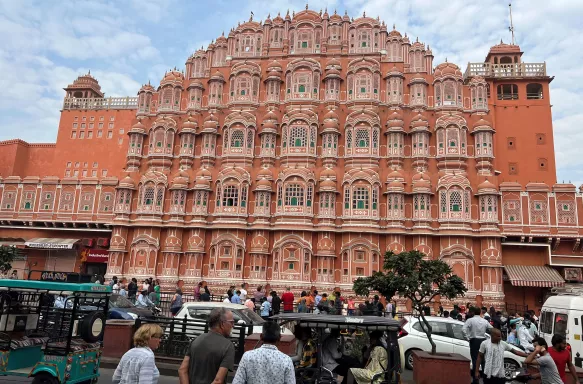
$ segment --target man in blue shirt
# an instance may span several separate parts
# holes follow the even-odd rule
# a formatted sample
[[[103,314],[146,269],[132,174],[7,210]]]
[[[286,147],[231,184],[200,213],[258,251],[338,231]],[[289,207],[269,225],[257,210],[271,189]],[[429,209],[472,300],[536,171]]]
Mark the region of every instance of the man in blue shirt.
[[[148,295],[147,290],[143,290],[139,295],[135,303],[136,307],[146,308],[153,307],[155,306],[153,302],[148,298]]]
[[[271,307],[271,303],[268,302],[270,301],[264,300],[261,306],[261,311],[260,313],[262,318],[266,320],[267,320],[270,315]]]
[[[231,298],[231,303],[236,304],[241,304],[241,300],[240,297],[241,291],[239,290],[237,290],[233,296]]]

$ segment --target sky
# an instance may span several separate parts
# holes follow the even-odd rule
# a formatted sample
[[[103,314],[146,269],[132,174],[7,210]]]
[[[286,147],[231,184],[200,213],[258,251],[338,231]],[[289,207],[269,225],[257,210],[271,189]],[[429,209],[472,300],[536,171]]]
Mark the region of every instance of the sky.
[[[98,80],[106,96],[135,96],[141,85],[148,82],[157,85],[167,69],[176,67],[182,70],[189,55],[241,22],[248,20],[252,11],[256,20],[264,20],[268,14],[274,15],[305,9],[306,1],[285,0],[122,0],[0,0],[0,135],[0,140],[19,138],[29,142],[55,142],[64,92],[62,88],[89,70]],[[583,143],[583,130],[577,126],[583,123],[583,51],[581,47],[583,32],[583,0],[513,0],[512,7],[516,41],[524,52],[523,62],[547,62],[547,74],[555,77],[551,84],[551,95],[558,180],[583,185],[583,156],[577,142]],[[464,70],[468,62],[483,62],[489,47],[501,41],[510,42],[508,0],[328,0],[311,0],[308,7],[317,11],[321,9],[357,17],[366,12],[367,16],[378,17],[390,26],[394,23],[399,31],[430,45],[435,57],[434,66],[445,61],[456,63]]]

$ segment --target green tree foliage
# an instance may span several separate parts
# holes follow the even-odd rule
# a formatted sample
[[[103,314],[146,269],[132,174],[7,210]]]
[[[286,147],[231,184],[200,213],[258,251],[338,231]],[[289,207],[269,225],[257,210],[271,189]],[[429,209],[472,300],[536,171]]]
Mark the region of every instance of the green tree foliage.
[[[0,272],[5,273],[9,271],[12,267],[12,262],[17,258],[22,256],[21,251],[17,248],[9,246],[0,246]]]
[[[432,354],[436,354],[436,346],[431,336],[432,329],[425,317],[423,308],[429,305],[437,296],[451,300],[464,295],[467,290],[462,279],[455,275],[448,264],[440,260],[425,260],[423,253],[416,251],[403,252],[397,255],[390,251],[386,253],[382,272],[375,272],[372,276],[359,278],[354,282],[353,289],[356,294],[366,296],[372,291],[376,291],[388,298],[397,295],[410,300],[414,311],[421,319],[420,324],[432,347]]]

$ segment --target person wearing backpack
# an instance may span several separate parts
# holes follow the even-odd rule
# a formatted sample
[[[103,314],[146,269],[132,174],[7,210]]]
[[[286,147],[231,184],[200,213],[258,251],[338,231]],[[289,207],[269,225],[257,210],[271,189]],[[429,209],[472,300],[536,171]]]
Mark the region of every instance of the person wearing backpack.
[[[176,316],[182,306],[182,292],[180,288],[176,288],[176,292],[171,301],[171,304],[170,309],[172,313],[173,316]]]

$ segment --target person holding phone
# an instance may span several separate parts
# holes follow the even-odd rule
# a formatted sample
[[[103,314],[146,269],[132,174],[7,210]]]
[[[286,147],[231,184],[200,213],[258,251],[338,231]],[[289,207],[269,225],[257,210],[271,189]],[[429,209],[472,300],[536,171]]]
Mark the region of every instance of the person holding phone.
[[[556,365],[552,357],[548,352],[548,346],[546,342],[543,338],[539,337],[533,340],[534,351],[526,358],[524,363],[539,366],[540,377],[541,379],[541,384],[563,384],[563,381],[560,376]],[[539,375],[532,375],[533,379]]]

